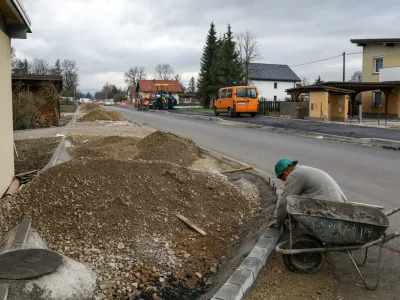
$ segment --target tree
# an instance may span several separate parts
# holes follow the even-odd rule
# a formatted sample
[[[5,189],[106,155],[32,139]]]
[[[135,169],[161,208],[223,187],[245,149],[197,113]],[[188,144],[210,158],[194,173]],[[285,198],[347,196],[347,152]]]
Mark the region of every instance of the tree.
[[[196,91],[195,78],[193,77],[192,76],[189,82],[188,91],[189,92],[192,94],[194,94]]]
[[[350,80],[350,82],[362,82],[362,72],[360,71],[355,71]]]
[[[30,65],[30,70],[32,74],[41,75],[48,75],[50,71],[50,66],[49,62],[42,58],[34,58]]]
[[[315,81],[314,84],[320,84],[324,83],[324,82],[319,75],[318,77]]]
[[[74,94],[74,92],[79,84],[79,80],[78,73],[79,69],[76,64],[77,63],[73,60],[64,60],[61,64],[62,71],[63,81],[64,96],[70,96]]]
[[[247,29],[244,33],[240,33],[236,38],[237,42],[238,51],[240,55],[243,68],[244,68],[244,84],[247,85],[249,84],[249,74],[254,74],[258,71],[256,69],[252,68],[250,64],[258,60],[263,59],[259,49],[259,45],[256,36],[249,31]]]
[[[137,81],[140,80],[146,79],[145,67],[136,66],[132,68],[131,68],[126,72],[124,73],[124,77],[125,81],[128,85],[135,86],[137,85]]]
[[[223,38],[218,41],[218,49],[216,57],[214,61],[211,70],[211,74],[213,85],[216,90],[224,86],[241,85],[243,82],[243,68],[239,54],[236,50],[236,44],[234,40],[230,25],[228,25],[227,32],[223,36]]]
[[[156,75],[157,78],[161,80],[168,80],[172,79],[174,75],[174,71],[170,65],[168,64],[161,64],[161,63],[157,65],[155,69]]]
[[[206,41],[200,63],[200,69],[197,84],[197,88],[199,96],[202,101],[203,107],[209,107],[210,99],[212,97],[217,93],[212,86],[211,69],[212,65],[217,53],[218,48],[215,25],[212,21],[206,39]]]
[[[51,67],[50,73],[53,75],[62,75],[62,70],[63,72],[61,65],[61,63],[59,59],[57,59],[53,67],[52,69]]]
[[[301,84],[303,87],[306,86],[310,85],[310,80],[308,78],[304,77],[301,79]]]
[[[86,98],[93,99],[93,97],[89,91],[86,95]]]
[[[29,74],[29,68],[30,70],[29,64],[27,60],[27,59],[22,60],[18,59],[15,62],[15,68],[12,70],[14,74]]]
[[[15,49],[13,46],[11,49],[11,66],[13,71],[17,66],[17,64],[19,61],[16,56]]]

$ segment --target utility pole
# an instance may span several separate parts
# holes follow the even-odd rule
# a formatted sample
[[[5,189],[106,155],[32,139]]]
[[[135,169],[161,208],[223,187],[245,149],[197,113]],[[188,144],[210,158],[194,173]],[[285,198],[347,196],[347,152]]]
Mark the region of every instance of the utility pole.
[[[346,52],[343,52],[342,56],[343,54],[343,82],[345,82],[345,60]]]

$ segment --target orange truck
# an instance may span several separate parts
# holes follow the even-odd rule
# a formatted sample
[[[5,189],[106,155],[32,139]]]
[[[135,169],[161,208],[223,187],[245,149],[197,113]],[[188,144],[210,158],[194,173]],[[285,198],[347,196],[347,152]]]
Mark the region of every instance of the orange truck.
[[[258,91],[256,86],[235,86],[229,87],[220,88],[218,94],[218,98],[214,100],[214,113],[217,117],[220,113],[227,113],[229,117],[238,116],[243,113],[245,114],[249,114],[253,117],[257,115],[259,100],[258,95]]]

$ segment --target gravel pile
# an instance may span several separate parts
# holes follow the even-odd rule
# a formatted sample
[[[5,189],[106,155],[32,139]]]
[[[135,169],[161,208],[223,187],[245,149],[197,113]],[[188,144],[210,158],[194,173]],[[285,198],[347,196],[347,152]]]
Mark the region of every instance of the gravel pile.
[[[153,160],[161,160],[176,163],[185,166],[189,166],[195,162],[200,156],[199,149],[193,140],[187,138],[183,138],[169,132],[157,131],[142,139],[138,145],[139,154],[135,157],[136,159]]]
[[[95,109],[94,109],[89,112],[78,120],[83,121],[94,121],[98,120],[115,121],[123,121],[126,119],[119,112],[113,111],[108,111],[100,107]]]
[[[196,299],[210,283],[209,277],[217,271],[219,258],[227,252],[231,243],[240,238],[241,226],[259,212],[259,204],[249,200],[235,187],[220,176],[196,171],[167,162],[127,161],[108,159],[76,159],[49,169],[13,197],[8,198],[0,203],[0,231],[6,232],[16,225],[25,213],[33,215],[33,226],[45,240],[50,248],[61,252],[72,258],[88,264],[98,271],[96,296],[101,299]],[[207,236],[198,235],[176,218],[175,213],[183,215],[207,232]]]
[[[90,112],[92,110],[99,108],[101,108],[98,104],[94,103],[84,103],[79,106],[81,112]]]

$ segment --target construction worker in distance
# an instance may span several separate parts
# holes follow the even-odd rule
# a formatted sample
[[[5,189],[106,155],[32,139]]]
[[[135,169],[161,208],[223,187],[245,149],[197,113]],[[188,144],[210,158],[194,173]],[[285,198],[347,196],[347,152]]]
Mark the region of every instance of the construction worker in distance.
[[[346,197],[336,181],[329,175],[325,172],[321,170],[307,166],[297,165],[299,161],[294,161],[289,158],[282,158],[275,164],[275,173],[278,178],[285,182],[283,190],[277,202],[273,220],[268,225],[268,227],[273,227],[280,228],[284,223],[287,217],[287,197],[292,195],[305,196],[316,199],[343,202],[348,202]]]
[[[146,101],[144,103],[145,109],[148,110],[150,103],[148,99],[146,99]]]

